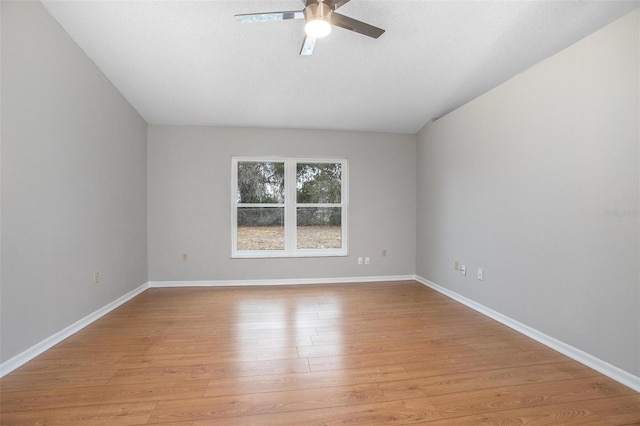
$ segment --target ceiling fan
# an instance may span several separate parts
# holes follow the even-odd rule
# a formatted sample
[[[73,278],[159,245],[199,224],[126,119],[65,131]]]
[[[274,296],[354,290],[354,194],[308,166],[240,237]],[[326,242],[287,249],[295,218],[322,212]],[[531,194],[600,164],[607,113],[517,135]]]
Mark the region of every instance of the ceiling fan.
[[[376,39],[386,31],[379,28],[335,12],[334,11],[351,0],[301,0],[305,9],[298,11],[286,11],[265,13],[235,14],[236,19],[240,22],[258,22],[279,20],[300,19],[304,18],[306,22],[305,27],[305,37],[300,51],[300,55],[311,55],[317,39],[327,36],[331,31],[331,25],[336,26],[368,36]]]

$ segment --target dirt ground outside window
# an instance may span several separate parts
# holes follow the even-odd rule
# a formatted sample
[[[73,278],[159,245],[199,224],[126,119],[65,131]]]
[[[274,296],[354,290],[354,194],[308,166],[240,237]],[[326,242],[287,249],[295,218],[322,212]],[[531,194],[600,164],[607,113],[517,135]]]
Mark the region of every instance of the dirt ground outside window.
[[[238,226],[237,245],[237,250],[255,250],[284,249],[284,227],[280,226]],[[306,249],[313,249],[342,248],[341,226],[299,226],[297,229],[297,248]]]

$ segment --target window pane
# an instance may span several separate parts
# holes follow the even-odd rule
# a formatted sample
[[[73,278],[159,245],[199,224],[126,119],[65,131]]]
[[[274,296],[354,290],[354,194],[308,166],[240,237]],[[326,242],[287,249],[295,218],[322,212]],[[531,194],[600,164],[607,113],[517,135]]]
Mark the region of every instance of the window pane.
[[[238,162],[238,172],[237,203],[284,203],[284,162]]]
[[[341,203],[341,163],[298,163],[296,172],[297,180],[297,203]]]
[[[341,221],[341,207],[324,208],[318,207],[303,207],[297,209],[297,248],[302,249],[313,249],[342,248]]]
[[[284,208],[276,207],[238,207],[237,212],[237,250],[284,250],[285,233],[284,230]]]

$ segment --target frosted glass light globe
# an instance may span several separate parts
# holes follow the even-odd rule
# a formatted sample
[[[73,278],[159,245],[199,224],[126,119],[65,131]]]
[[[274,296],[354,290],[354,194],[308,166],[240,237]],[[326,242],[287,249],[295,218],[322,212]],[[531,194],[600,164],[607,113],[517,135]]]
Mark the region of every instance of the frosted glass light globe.
[[[331,24],[325,20],[321,19],[315,19],[307,22],[305,26],[305,30],[306,34],[310,37],[317,38],[322,38],[327,36],[331,31]]]

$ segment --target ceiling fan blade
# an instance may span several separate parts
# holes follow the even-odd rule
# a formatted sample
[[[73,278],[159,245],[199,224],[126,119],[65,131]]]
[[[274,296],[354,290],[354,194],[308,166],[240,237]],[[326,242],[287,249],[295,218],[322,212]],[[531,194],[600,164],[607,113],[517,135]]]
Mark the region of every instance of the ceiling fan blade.
[[[301,55],[305,56],[312,55],[315,46],[316,40],[316,38],[308,36],[305,36],[300,52],[300,56]]]
[[[385,30],[340,14],[334,11],[331,15],[331,23],[336,26],[359,33],[373,38],[377,38],[381,36],[385,31]]]
[[[295,19],[303,19],[304,15],[303,11],[283,11],[279,12],[261,13],[239,14],[235,15],[236,19],[240,22],[256,22],[273,21]]]

